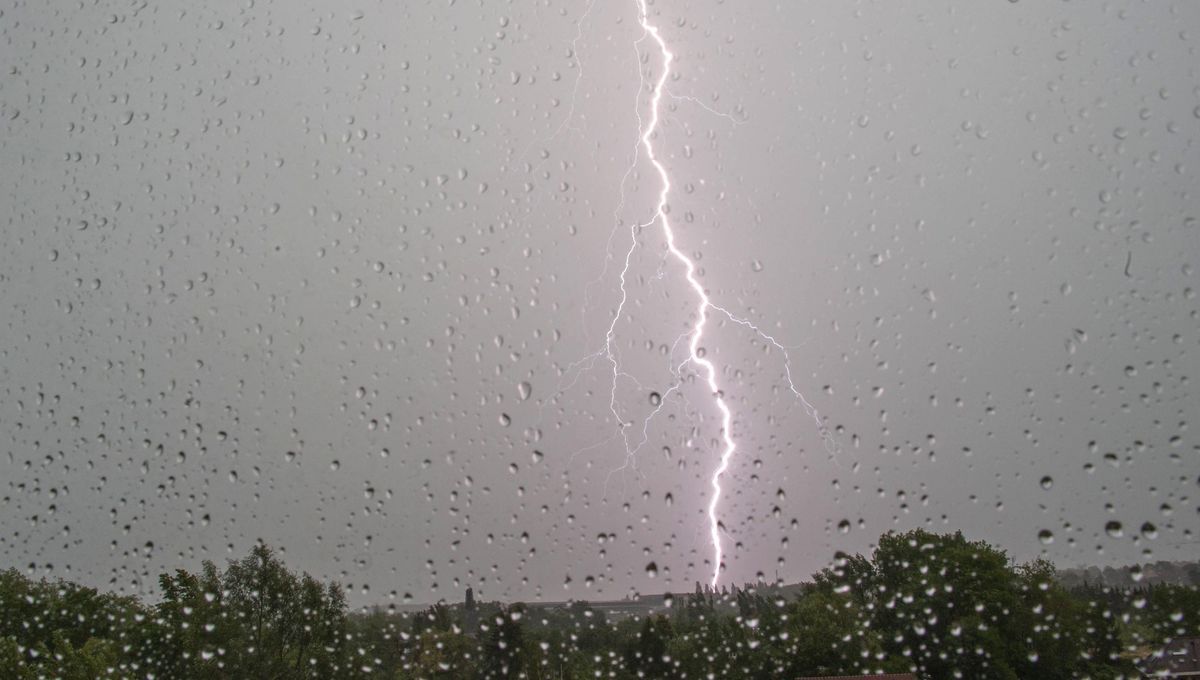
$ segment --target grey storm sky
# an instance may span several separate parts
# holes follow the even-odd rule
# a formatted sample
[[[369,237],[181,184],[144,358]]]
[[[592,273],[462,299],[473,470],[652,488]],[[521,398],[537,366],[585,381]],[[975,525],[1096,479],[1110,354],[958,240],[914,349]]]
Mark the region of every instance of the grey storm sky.
[[[672,393],[673,342],[695,322],[694,301],[656,226],[637,231],[624,316],[612,327],[625,378],[596,356],[620,298],[616,275],[635,224],[651,218],[659,179],[634,146],[660,56],[638,28],[635,0],[512,2],[146,2],[14,3],[0,8],[0,200],[4,222],[0,270],[0,564],[150,594],[158,571],[241,556],[259,539],[283,550],[291,566],[349,584],[353,603],[453,599],[469,584],[491,599],[603,598],[692,587],[711,573],[705,504],[720,431],[711,399],[690,369]],[[1063,566],[1197,558],[1197,523],[1200,227],[1196,172],[1200,165],[1200,5],[1194,2],[740,2],[655,0],[650,11],[676,56],[655,148],[671,174],[670,216],[711,297],[787,345],[793,378],[836,435],[833,455],[784,382],[784,356],[740,326],[715,317],[702,343],[734,411],[739,451],[725,480],[726,582],[805,578],[841,551],[867,551],[882,531],[922,526],[998,543],[1020,560],[1043,555]],[[655,392],[669,395],[627,470],[610,396],[638,442]]]

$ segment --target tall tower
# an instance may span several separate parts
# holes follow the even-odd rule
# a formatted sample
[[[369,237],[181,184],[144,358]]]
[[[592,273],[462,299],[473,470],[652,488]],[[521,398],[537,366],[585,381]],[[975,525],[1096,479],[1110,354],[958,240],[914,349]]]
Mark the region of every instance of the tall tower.
[[[468,635],[476,635],[478,628],[478,614],[472,588],[468,587],[465,594],[463,625],[464,632]]]

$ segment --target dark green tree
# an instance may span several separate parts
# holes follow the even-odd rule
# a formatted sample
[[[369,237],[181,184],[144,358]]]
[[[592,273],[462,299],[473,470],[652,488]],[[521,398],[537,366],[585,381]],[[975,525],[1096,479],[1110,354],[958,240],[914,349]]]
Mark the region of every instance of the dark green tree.
[[[269,547],[257,545],[246,558],[231,563],[223,574],[212,562],[205,562],[199,576],[183,570],[159,577],[164,600],[155,609],[154,637],[147,646],[145,665],[157,668],[165,677],[210,678],[315,678],[356,677],[359,672],[347,634],[346,602],[340,587],[335,584],[324,585],[307,574],[298,576],[289,571]]]
[[[497,680],[502,679],[511,680],[521,677],[524,667],[524,636],[522,620],[525,612],[524,606],[518,603],[500,611],[492,620],[485,631],[481,662],[482,677]]]
[[[635,673],[637,677],[652,678],[664,678],[673,677],[672,668],[667,655],[669,642],[673,636],[671,623],[666,616],[647,616],[642,620],[640,628],[634,637],[625,640],[622,651],[626,670]]]
[[[66,581],[33,581],[12,569],[0,572],[0,671],[0,677],[56,677],[73,678],[98,677],[91,674],[97,669],[111,669],[115,672],[131,671],[137,666],[121,651],[138,643],[133,632],[138,621],[145,618],[146,610],[135,598],[115,595]]]
[[[404,665],[398,677],[404,680],[432,680],[437,679],[454,680],[478,677],[479,671],[479,658],[480,648],[478,642],[466,635],[450,631],[445,631],[429,628],[416,637],[406,652]]]
[[[817,577],[817,584],[847,596],[859,612],[859,629],[877,632],[883,662],[898,665],[904,660],[922,677],[931,680],[960,677],[1008,680],[1031,677],[1052,679],[1098,675],[1098,668],[1110,665],[1107,633],[1089,622],[1087,609],[1056,584],[1053,566],[1040,560],[1017,568],[1002,551],[981,541],[969,541],[960,533],[941,535],[918,529],[902,534],[884,534],[870,559],[860,555],[844,559],[836,568],[826,570]]]

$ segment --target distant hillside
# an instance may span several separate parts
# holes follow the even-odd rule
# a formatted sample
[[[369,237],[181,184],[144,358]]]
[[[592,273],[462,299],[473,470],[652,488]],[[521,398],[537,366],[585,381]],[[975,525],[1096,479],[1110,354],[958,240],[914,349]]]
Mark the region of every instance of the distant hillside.
[[[1158,585],[1163,584],[1200,586],[1200,562],[1174,562],[1161,561],[1153,563],[1118,567],[1085,567],[1059,570],[1060,583],[1069,588],[1086,584],[1122,588],[1143,585]]]

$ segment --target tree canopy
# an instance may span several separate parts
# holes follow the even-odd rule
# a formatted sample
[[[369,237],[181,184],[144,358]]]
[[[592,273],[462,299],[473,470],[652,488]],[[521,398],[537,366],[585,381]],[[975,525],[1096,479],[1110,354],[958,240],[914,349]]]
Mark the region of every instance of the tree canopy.
[[[27,680],[38,678],[304,679],[381,677],[396,680],[442,678],[490,680],[594,678],[767,678],[910,671],[922,679],[1108,678],[1133,677],[1132,659],[1175,637],[1200,634],[1200,595],[1194,586],[1107,587],[1085,583],[1066,589],[1049,561],[1013,562],[1002,549],[963,536],[916,530],[883,535],[870,555],[842,555],[802,586],[756,585],[716,591],[700,586],[686,596],[664,596],[662,606],[648,615],[611,617],[583,601],[564,606],[483,602],[470,606],[441,602],[413,616],[382,609],[350,613],[341,586],[289,571],[278,554],[262,544],[223,568],[206,561],[196,573],[181,569],[159,576],[161,599],[153,605],[65,581],[33,580],[13,569],[0,573],[0,677]]]

